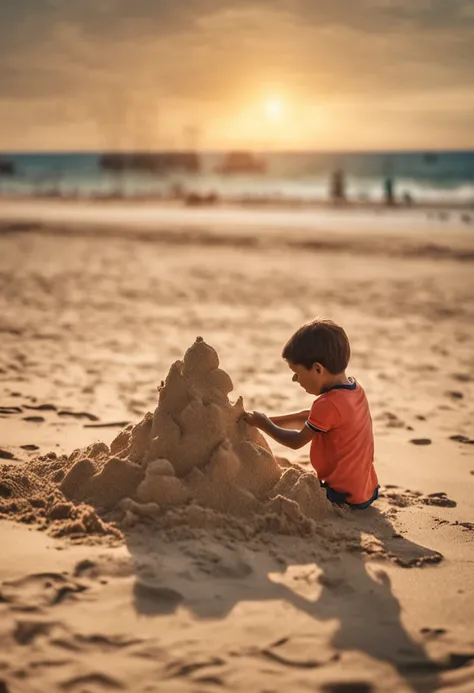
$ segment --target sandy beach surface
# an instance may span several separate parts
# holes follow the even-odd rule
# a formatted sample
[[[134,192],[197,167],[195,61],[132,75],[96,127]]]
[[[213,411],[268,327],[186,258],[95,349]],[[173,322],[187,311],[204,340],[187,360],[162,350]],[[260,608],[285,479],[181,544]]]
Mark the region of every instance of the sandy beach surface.
[[[153,212],[106,208],[2,203],[0,232],[0,693],[129,691],[135,693],[216,691],[362,693],[415,691],[474,692],[474,332],[474,228],[455,214],[443,219],[416,212],[368,213],[321,212],[309,214],[229,210]],[[365,512],[334,511],[316,493],[312,510],[308,450],[291,451],[268,441],[280,461],[277,473],[267,457],[268,473],[294,480],[274,503],[269,488],[253,488],[253,477],[235,487],[250,508],[236,520],[215,466],[207,482],[206,512],[185,495],[179,508],[169,512],[140,476],[139,504],[111,503],[105,508],[98,499],[79,521],[74,514],[88,492],[66,504],[55,493],[72,498],[64,479],[83,457],[97,472],[115,450],[117,468],[143,462],[133,445],[147,425],[167,428],[155,413],[159,387],[173,365],[200,336],[217,351],[221,368],[234,383],[228,399],[271,415],[309,407],[312,400],[296,385],[279,353],[296,327],[317,315],[333,318],[347,329],[353,352],[349,372],[367,389],[376,435],[376,468],[383,488],[379,502]],[[199,431],[195,450],[208,438],[197,414],[185,424]],[[112,469],[102,490],[113,495],[120,484]],[[238,429],[233,446],[248,445],[248,432]],[[127,447],[110,445],[128,425]],[[230,413],[225,393],[217,404]],[[199,399],[207,386],[205,376],[199,382]],[[145,481],[153,482],[150,464]]]

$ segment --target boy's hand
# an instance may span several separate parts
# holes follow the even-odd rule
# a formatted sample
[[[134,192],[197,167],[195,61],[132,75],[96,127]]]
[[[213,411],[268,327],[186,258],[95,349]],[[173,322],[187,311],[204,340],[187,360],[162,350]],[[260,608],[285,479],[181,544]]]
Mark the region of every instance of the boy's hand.
[[[261,429],[264,429],[271,423],[269,419],[265,414],[258,412],[248,412],[244,415],[244,419],[248,424]]]
[[[315,434],[305,424],[301,430],[287,430],[278,426],[268,417],[264,414],[259,412],[247,412],[242,417],[248,424],[258,428],[278,442],[293,449],[299,449],[308,443]]]

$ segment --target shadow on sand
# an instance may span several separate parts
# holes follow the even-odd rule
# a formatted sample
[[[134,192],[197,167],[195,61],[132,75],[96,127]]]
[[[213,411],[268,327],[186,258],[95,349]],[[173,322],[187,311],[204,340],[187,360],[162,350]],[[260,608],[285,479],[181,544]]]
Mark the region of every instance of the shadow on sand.
[[[442,558],[438,553],[410,541],[397,534],[387,518],[374,507],[363,513],[350,513],[350,517],[340,520],[340,531],[309,538],[273,536],[269,543],[258,540],[243,543],[207,535],[204,542],[202,535],[171,542],[160,539],[160,532],[135,528],[127,531],[126,540],[135,565],[136,577],[134,592],[136,610],[148,616],[173,613],[180,604],[198,619],[223,619],[241,602],[283,601],[320,623],[319,627],[311,630],[309,641],[306,628],[306,644],[300,648],[294,646],[299,636],[292,628],[292,618],[287,615],[274,643],[266,645],[259,653],[282,665],[309,669],[340,658],[344,652],[358,651],[374,659],[390,663],[413,691],[432,692],[440,687],[439,675],[441,671],[457,668],[466,663],[453,657],[441,663],[430,659],[423,646],[406,631],[401,618],[401,605],[393,593],[389,576],[384,568],[388,561],[407,568],[430,570],[429,564],[437,564]],[[322,643],[328,655],[325,661],[320,657]]]

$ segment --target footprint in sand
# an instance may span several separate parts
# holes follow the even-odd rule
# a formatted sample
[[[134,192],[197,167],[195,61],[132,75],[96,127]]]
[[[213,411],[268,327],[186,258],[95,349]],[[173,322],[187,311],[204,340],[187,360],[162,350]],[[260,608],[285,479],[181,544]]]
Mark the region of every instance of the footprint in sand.
[[[79,582],[71,580],[59,573],[40,573],[26,576],[17,580],[3,582],[1,586],[0,601],[11,605],[12,609],[16,611],[31,612],[39,611],[44,607],[57,605],[72,595],[85,591],[87,587]]]
[[[45,418],[41,416],[26,416],[28,417],[23,417],[23,420],[27,422],[37,423],[41,423],[45,421]]]
[[[467,436],[460,434],[454,434],[456,435],[449,436],[449,439],[454,441],[457,442],[465,444],[474,444],[474,439],[471,439]]]
[[[57,408],[54,405],[45,403],[45,404],[36,405],[32,405],[24,404],[23,407],[25,409],[40,411],[56,411]]]
[[[427,496],[420,499],[422,503],[426,505],[430,505],[442,507],[456,507],[458,503],[448,498],[445,492],[435,492],[437,493],[432,493]]]
[[[420,629],[421,633],[428,636],[437,636],[446,634],[447,630],[443,628],[434,628],[424,627]]]
[[[21,445],[20,448],[27,451],[36,451],[40,449],[41,448],[37,445],[33,444],[27,444],[25,445]]]
[[[431,439],[425,438],[418,438],[414,439],[411,439],[409,442],[415,445],[420,445],[424,446],[429,445],[432,443]]]
[[[13,406],[0,406],[0,415],[9,415],[22,413],[22,409],[21,407]]]
[[[372,693],[374,690],[373,686],[369,683],[360,681],[360,682],[355,681],[351,682],[343,681],[345,682],[339,682],[329,683],[325,684],[322,688],[323,693]]]
[[[451,377],[455,380],[459,382],[467,383],[472,381],[473,378],[467,373],[453,373]]]
[[[107,652],[125,648],[142,643],[141,639],[132,637],[128,637],[125,635],[113,635],[97,634],[95,633],[90,635],[78,634],[74,634],[74,643],[77,645],[81,645],[84,649],[88,647],[92,648],[95,651],[99,650],[103,652]]]
[[[305,647],[302,648],[302,639],[296,637],[283,637],[264,648],[257,650],[255,654],[259,653],[270,660],[284,666],[299,669],[315,669],[340,659],[339,653],[334,653],[331,648],[320,649],[315,656],[305,656]]]
[[[106,422],[102,423],[84,424],[83,425],[84,428],[105,428],[116,427],[123,428],[129,425],[131,423],[128,421],[120,421],[116,422]]]
[[[4,459],[11,460],[15,459],[15,457],[13,453],[9,451],[4,449],[0,449],[0,459]]]
[[[55,626],[54,622],[19,620],[16,624],[13,636],[16,642],[21,645],[29,645],[39,636],[44,635],[48,635]]]
[[[464,398],[464,394],[462,392],[458,391],[446,391],[445,394],[448,398],[449,397],[454,400],[462,399]]]
[[[395,414],[389,411],[385,411],[376,417],[376,419],[385,422],[385,426],[388,428],[405,428],[406,426],[405,422],[402,420]]]
[[[63,417],[71,417],[80,419],[83,418],[87,419],[90,421],[99,421],[99,417],[95,415],[88,412],[77,412],[66,410],[59,410],[57,413],[58,416]]]
[[[79,693],[82,691],[97,690],[105,690],[109,689],[114,690],[120,690],[124,688],[122,682],[108,675],[97,672],[93,672],[91,673],[74,677],[61,682],[61,688],[67,691],[76,691]]]
[[[474,523],[468,522],[463,522],[455,521],[454,523],[450,523],[454,526],[459,526],[463,528],[463,530],[468,531],[474,531]]]
[[[73,574],[75,577],[79,577],[85,574],[89,577],[98,575],[99,571],[98,567],[96,563],[88,559],[83,559],[77,563],[74,569]]]
[[[169,678],[188,677],[203,669],[211,667],[212,668],[223,666],[226,663],[225,660],[219,657],[211,657],[211,658],[193,662],[187,662],[181,659],[170,662],[166,667]],[[203,681],[203,677],[199,680]]]
[[[388,500],[389,504],[401,507],[407,507],[411,505],[415,505],[420,504],[451,508],[458,506],[456,502],[448,498],[445,492],[435,492],[425,496],[420,492],[407,489],[404,491],[388,491],[384,490],[380,495]],[[389,488],[387,485],[385,489]]]

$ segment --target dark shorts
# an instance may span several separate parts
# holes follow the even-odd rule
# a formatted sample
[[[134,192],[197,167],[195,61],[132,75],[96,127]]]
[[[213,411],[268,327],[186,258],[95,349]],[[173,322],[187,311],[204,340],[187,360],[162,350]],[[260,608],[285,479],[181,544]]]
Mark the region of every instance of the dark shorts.
[[[368,508],[379,496],[379,490],[380,486],[376,487],[373,494],[370,499],[365,502],[358,504],[353,504],[348,502],[347,497],[351,494],[336,491],[329,486],[326,482],[320,480],[320,484],[326,491],[328,500],[332,503],[340,505],[347,505],[354,509],[360,509],[360,510]]]

